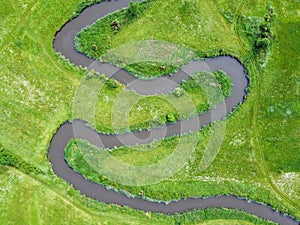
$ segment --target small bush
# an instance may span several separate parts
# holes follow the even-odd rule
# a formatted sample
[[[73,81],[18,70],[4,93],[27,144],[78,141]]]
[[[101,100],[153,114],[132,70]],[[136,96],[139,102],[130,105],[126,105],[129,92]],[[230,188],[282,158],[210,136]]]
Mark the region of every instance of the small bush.
[[[184,88],[178,87],[176,88],[175,88],[174,92],[173,92],[176,97],[182,97],[180,96],[184,95],[185,91],[182,89]]]
[[[258,38],[255,43],[256,50],[257,49],[263,49],[267,48],[270,44],[270,40],[267,38]]]
[[[166,117],[167,122],[171,122],[171,123],[176,121],[176,118],[174,114],[168,114]]]
[[[131,0],[128,7],[127,11],[127,15],[131,18],[135,18],[138,17],[138,16],[141,12],[139,3],[132,0]]]
[[[112,20],[111,27],[111,28],[114,34],[116,34],[120,29],[120,22],[118,20],[114,20],[113,22]]]
[[[120,86],[119,82],[113,79],[109,79],[107,82],[107,86],[113,89],[114,89]]]
[[[98,46],[95,44],[93,44],[92,47],[93,50],[96,51],[98,50]]]

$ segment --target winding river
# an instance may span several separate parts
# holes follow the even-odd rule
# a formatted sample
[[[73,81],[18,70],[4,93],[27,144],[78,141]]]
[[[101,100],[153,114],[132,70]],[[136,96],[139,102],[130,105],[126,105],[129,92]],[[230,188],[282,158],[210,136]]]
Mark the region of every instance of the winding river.
[[[71,184],[84,195],[109,204],[116,204],[122,206],[128,206],[139,210],[169,214],[195,209],[202,209],[213,207],[235,208],[274,222],[281,224],[300,224],[292,218],[274,210],[268,206],[255,202],[233,196],[216,196],[205,198],[200,198],[202,197],[182,199],[168,203],[162,202],[153,202],[137,197],[129,197],[122,193],[107,189],[103,186],[95,183],[86,179],[69,167],[64,158],[64,150],[69,141],[76,137],[82,139],[87,140],[95,146],[111,148],[116,146],[142,144],[149,143],[154,140],[174,135],[198,130],[202,127],[212,122],[223,118],[234,109],[234,107],[243,102],[246,92],[248,81],[243,66],[235,59],[231,57],[219,57],[207,59],[204,61],[198,60],[189,62],[172,76],[165,76],[152,80],[140,80],[127,73],[126,71],[108,63],[102,63],[76,51],[74,47],[74,37],[80,30],[108,14],[128,6],[129,0],[116,1],[105,1],[87,8],[77,17],[65,24],[56,34],[53,44],[54,50],[61,53],[72,63],[93,69],[117,80],[125,85],[127,89],[134,90],[143,95],[152,95],[156,94],[167,93],[175,89],[182,80],[186,80],[196,72],[202,70],[213,72],[217,70],[224,70],[232,79],[233,85],[232,94],[216,107],[197,117],[186,120],[179,121],[161,128],[150,129],[149,131],[140,131],[118,135],[105,135],[97,132],[91,128],[83,120],[76,120],[62,124],[52,138],[48,151],[48,158],[51,163],[53,170],[57,175]]]

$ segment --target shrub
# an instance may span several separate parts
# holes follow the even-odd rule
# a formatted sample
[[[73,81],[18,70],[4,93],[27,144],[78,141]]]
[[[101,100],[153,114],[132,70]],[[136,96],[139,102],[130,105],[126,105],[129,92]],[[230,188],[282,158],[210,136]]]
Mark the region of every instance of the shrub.
[[[127,13],[130,18],[134,18],[138,16],[140,13],[140,6],[138,2],[133,2],[135,1],[131,0],[128,7],[127,12]]]
[[[268,9],[268,11],[264,18],[264,20],[259,26],[259,32],[257,36],[257,38],[254,44],[255,49],[258,50],[267,50],[267,49],[271,44],[271,43],[273,36],[271,30],[272,21],[273,15],[273,8],[270,6]]]
[[[176,97],[179,97],[183,95],[184,93],[184,92],[183,88],[178,87],[176,88],[175,89],[173,93]]]
[[[176,118],[174,114],[168,114],[166,117],[167,122],[175,122],[176,120]]]
[[[113,79],[109,79],[107,82],[107,86],[114,89],[115,88],[119,87],[120,86],[119,82]]]
[[[113,33],[117,33],[120,29],[120,22],[117,20],[113,20],[115,21],[112,21],[111,26],[111,30],[112,28]]]
[[[255,43],[256,50],[257,49],[263,49],[267,48],[270,44],[270,40],[267,38],[258,38]]]
[[[93,44],[92,47],[93,50],[96,51],[98,50],[98,46],[95,44]]]

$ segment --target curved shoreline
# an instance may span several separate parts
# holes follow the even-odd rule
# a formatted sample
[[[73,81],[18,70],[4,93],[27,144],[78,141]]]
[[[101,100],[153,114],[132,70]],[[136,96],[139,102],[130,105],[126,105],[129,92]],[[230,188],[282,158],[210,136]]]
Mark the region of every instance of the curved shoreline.
[[[125,134],[115,135],[108,135],[100,134],[88,126],[84,121],[78,120],[71,122],[66,122],[57,130],[52,139],[48,151],[48,158],[51,163],[53,170],[57,175],[71,184],[84,195],[98,200],[105,203],[126,206],[141,210],[169,214],[194,209],[202,209],[213,207],[235,208],[274,222],[281,224],[299,224],[294,219],[274,210],[268,206],[232,196],[216,196],[205,198],[189,198],[171,202],[167,204],[163,202],[153,202],[137,197],[132,198],[113,190],[107,190],[104,186],[85,179],[81,174],[79,174],[69,167],[64,158],[64,150],[69,141],[74,138],[78,138],[87,140],[95,146],[112,148],[116,146],[140,144],[148,143],[155,139],[161,139],[176,134],[180,134],[198,130],[205,125],[217,120],[224,118],[228,113],[232,112],[235,106],[243,101],[246,94],[245,90],[248,84],[248,80],[243,67],[236,59],[229,57],[219,57],[207,59],[204,61],[199,60],[190,62],[172,76],[166,76],[153,80],[140,80],[130,75],[126,71],[108,63],[102,63],[77,52],[74,47],[74,37],[81,29],[93,23],[100,18],[119,9],[128,6],[129,0],[124,0],[120,1],[105,1],[87,8],[77,17],[66,23],[56,34],[53,42],[53,46],[56,51],[61,53],[74,64],[88,67],[115,79],[124,84],[126,88],[134,90],[140,94],[147,95],[166,93],[172,91],[183,79],[187,79],[199,70],[213,71],[223,69],[232,79],[233,85],[232,94],[221,103],[214,108],[195,118],[179,121],[173,124],[169,124],[162,128],[158,128]],[[150,133],[150,138],[144,138],[149,136]],[[140,139],[136,138],[137,135]]]

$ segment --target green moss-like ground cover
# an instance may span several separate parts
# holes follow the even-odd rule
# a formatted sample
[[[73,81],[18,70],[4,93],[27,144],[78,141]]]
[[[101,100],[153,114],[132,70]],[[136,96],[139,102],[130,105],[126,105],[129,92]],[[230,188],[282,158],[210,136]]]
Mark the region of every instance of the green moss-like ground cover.
[[[218,155],[208,169],[201,173],[197,170],[201,155],[209,134],[210,129],[199,132],[200,143],[189,164],[170,179],[152,186],[143,187],[145,195],[155,198],[164,199],[213,194],[234,194],[262,201],[299,218],[299,147],[299,91],[299,66],[296,62],[299,58],[298,32],[299,28],[298,1],[270,1],[274,9],[275,15],[272,28],[275,38],[267,55],[264,66],[257,71],[247,52],[254,52],[247,35],[237,25],[240,20],[236,15],[264,18],[268,5],[265,1],[257,0],[232,1],[228,0],[204,1],[194,0],[189,2],[193,6],[183,6],[180,0],[167,1],[157,0],[154,5],[125,29],[120,30],[111,40],[111,49],[132,41],[156,39],[175,43],[196,50],[197,54],[210,56],[218,54],[220,49],[239,58],[246,67],[251,80],[249,96],[244,104],[227,119],[226,135]],[[21,2],[9,1],[1,2],[0,16],[1,20],[0,33],[0,84],[0,142],[11,153],[22,158],[26,163],[40,170],[41,174],[21,175],[18,171],[1,166],[1,223],[25,223],[31,220],[33,224],[39,221],[51,221],[56,224],[65,223],[98,223],[99,220],[110,223],[134,223],[173,224],[177,222],[188,223],[198,223],[206,219],[235,219],[244,218],[244,214],[213,211],[208,212],[188,213],[174,218],[153,214],[151,221],[148,215],[126,208],[112,207],[84,199],[67,184],[53,174],[46,156],[47,147],[55,130],[65,121],[72,118],[72,105],[75,93],[82,77],[88,75],[84,70],[70,65],[55,54],[52,48],[52,40],[55,33],[77,8],[79,2],[75,0],[67,1],[33,1],[25,0]],[[136,153],[129,148],[112,153],[125,160]],[[148,153],[149,158],[159,155],[159,151],[153,151],[153,155]],[[136,163],[145,163],[139,155]],[[115,91],[111,90],[108,97],[113,96]],[[196,9],[183,11],[183,7]],[[263,224],[258,220],[257,224]]]

